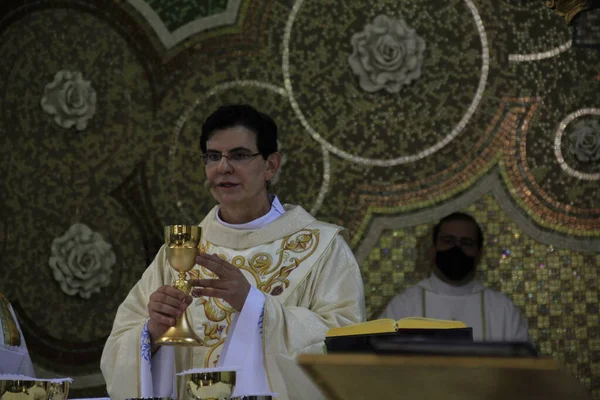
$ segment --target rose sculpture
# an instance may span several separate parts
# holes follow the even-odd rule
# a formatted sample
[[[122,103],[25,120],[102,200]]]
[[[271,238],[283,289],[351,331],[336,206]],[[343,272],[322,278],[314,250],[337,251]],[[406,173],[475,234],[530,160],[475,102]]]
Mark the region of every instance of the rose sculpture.
[[[101,288],[108,286],[110,282],[110,276],[116,261],[116,257],[109,244],[105,241],[99,233],[93,231],[87,226],[79,222],[70,227],[64,235],[54,239],[51,246],[51,256],[49,260],[49,264],[55,279],[59,284],[64,293],[73,296],[78,295],[85,299],[89,299],[93,293],[100,292]]]
[[[353,51],[348,60],[352,70],[359,78],[359,84],[362,89],[368,92],[374,92],[384,89],[390,93],[398,93],[404,85],[408,85],[421,76],[421,69],[426,45],[423,39],[401,19],[397,20],[384,15],[378,15],[371,24],[367,24],[363,32],[354,34],[351,39]]]
[[[576,124],[573,131],[569,136],[570,142],[569,152],[577,158],[581,162],[591,162],[600,160],[600,123],[596,120],[583,120]]]
[[[54,121],[60,126],[64,128],[70,128],[74,126],[80,131],[86,128],[89,120],[94,116],[96,109],[96,92],[89,81],[84,80],[81,73],[62,70],[55,74],[53,81],[45,86],[44,94],[41,100],[41,105],[44,111],[54,116]]]

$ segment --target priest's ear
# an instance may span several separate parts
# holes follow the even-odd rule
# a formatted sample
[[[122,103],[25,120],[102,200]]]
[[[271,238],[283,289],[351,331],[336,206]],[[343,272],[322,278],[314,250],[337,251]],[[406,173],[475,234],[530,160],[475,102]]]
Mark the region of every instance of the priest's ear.
[[[281,165],[281,153],[275,152],[269,155],[265,161],[266,166],[265,175],[265,181],[270,182],[273,178],[279,169]]]

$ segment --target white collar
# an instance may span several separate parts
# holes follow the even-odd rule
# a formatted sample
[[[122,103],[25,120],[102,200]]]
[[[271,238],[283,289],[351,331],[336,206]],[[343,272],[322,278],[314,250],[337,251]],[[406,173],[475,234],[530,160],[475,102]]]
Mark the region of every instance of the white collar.
[[[268,213],[256,219],[246,223],[242,224],[232,224],[225,222],[220,218],[218,209],[216,213],[216,217],[219,223],[224,226],[236,229],[247,230],[259,229],[265,226],[274,221],[278,218],[285,213],[285,211],[277,196],[272,195],[271,203],[271,207]]]
[[[465,285],[459,286],[451,285],[441,280],[433,272],[430,277],[420,282],[419,285],[424,288],[433,292],[440,294],[455,296],[469,295],[475,293],[485,290],[485,287],[478,281],[474,279]]]

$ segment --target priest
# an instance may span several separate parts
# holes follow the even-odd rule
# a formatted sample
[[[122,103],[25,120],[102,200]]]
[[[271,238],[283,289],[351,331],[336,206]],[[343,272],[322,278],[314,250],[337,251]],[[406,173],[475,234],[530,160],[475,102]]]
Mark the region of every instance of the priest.
[[[247,105],[222,106],[206,120],[202,128],[200,146],[207,179],[206,186],[218,203],[200,224],[203,234],[197,265],[187,274],[195,288],[189,297],[170,286],[177,273],[168,265],[164,246],[119,308],[102,356],[101,365],[110,397],[114,399],[173,396],[184,388],[175,386],[174,373],[193,368],[239,367],[236,392],[239,396],[278,392],[279,399],[318,399],[323,397],[296,364],[295,359],[299,353],[321,353],[327,329],[365,321],[363,285],[358,265],[346,241],[346,231],[341,227],[318,221],[300,206],[284,204],[269,191],[271,181],[280,167],[281,159],[277,144],[277,126],[271,118]],[[196,347],[159,346],[155,341],[185,313],[202,344]]]
[[[442,219],[433,229],[433,239],[431,251],[432,271],[430,276],[392,299],[383,312],[380,318],[392,318],[396,320],[407,317],[420,316],[430,318],[462,321],[472,328],[474,341],[523,342],[529,341],[527,320],[523,316],[517,306],[505,295],[499,292],[485,287],[476,277],[477,267],[481,260],[484,240],[482,229],[473,217],[464,213],[453,213]]]

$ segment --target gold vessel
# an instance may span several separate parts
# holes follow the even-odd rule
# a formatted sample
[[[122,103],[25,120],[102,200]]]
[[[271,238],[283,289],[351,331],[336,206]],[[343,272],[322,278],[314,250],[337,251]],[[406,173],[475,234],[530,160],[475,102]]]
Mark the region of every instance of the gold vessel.
[[[198,226],[192,225],[170,225],[165,227],[164,234],[168,262],[178,273],[178,278],[173,286],[189,296],[192,287],[186,277],[186,273],[194,267],[199,245],[201,240],[202,229]],[[156,344],[163,345],[196,346],[202,345],[202,341],[197,336],[189,324],[186,311],[182,316],[176,319],[175,325],[167,330],[156,342]]]
[[[192,373],[178,376],[178,380],[184,380],[184,393],[177,397],[181,400],[229,400],[234,390],[236,382],[236,371],[223,371],[219,372]],[[179,383],[177,387],[182,387]]]
[[[56,382],[25,380],[0,380],[0,400],[66,400],[69,392],[70,385],[69,381]]]

